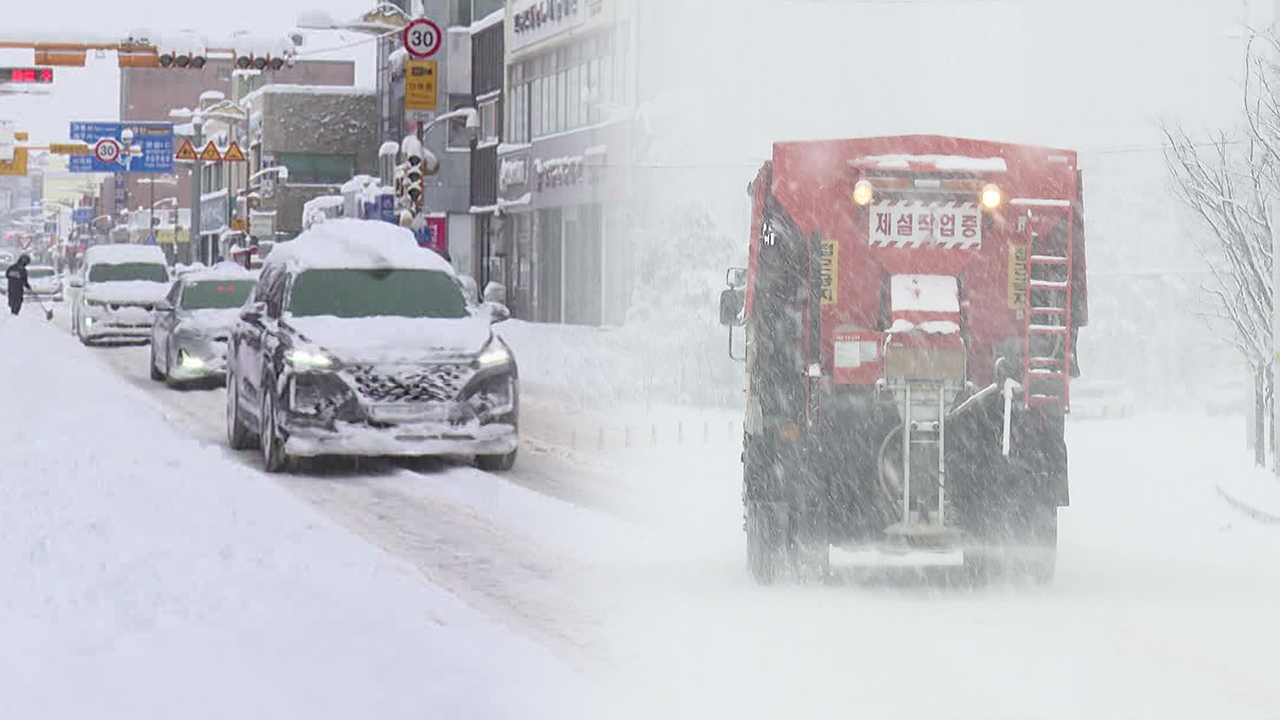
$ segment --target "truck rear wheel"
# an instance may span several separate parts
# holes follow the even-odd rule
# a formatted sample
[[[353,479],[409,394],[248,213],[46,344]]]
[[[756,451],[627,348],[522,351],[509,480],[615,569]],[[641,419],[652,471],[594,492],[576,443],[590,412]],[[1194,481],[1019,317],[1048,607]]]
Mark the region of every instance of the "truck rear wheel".
[[[787,561],[786,525],[779,526],[778,519],[779,512],[773,507],[782,503],[748,501],[746,508],[747,561],[749,570],[754,580],[761,585],[771,585],[777,582],[785,573]]]

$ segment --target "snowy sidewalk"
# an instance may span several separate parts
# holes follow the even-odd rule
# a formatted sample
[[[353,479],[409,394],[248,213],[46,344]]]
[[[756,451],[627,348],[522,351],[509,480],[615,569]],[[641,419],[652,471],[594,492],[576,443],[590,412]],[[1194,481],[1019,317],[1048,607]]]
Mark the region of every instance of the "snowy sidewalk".
[[[402,564],[347,532],[218,446],[201,445],[176,428],[161,406],[102,366],[71,338],[33,314],[0,320],[0,376],[6,380],[6,409],[0,423],[5,462],[0,473],[0,662],[0,718],[227,718],[231,717],[384,718],[573,717],[582,682],[543,648],[495,624]]]

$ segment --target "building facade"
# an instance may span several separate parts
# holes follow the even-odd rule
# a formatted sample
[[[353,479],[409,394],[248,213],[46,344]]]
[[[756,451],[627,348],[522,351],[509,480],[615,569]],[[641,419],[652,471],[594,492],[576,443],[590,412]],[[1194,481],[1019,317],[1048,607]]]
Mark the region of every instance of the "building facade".
[[[229,98],[236,97],[263,84],[282,83],[328,86],[352,86],[355,80],[355,65],[348,61],[300,60],[293,66],[277,70],[236,70],[229,59],[210,58],[201,70],[166,68],[122,68],[120,72],[119,115],[122,121],[172,122],[170,111],[183,108],[191,109],[201,106],[201,96],[210,93]],[[186,209],[189,218],[192,194],[190,165],[177,163],[173,175],[122,174],[111,186],[112,197],[102,198],[115,210],[136,210],[169,197],[174,198],[177,206]],[[143,179],[161,182],[142,183]]]
[[[508,248],[509,296],[515,297],[520,317],[537,321],[595,325],[624,323],[630,301],[632,256],[629,229],[632,209],[628,201],[631,148],[631,110],[635,105],[635,21],[638,5],[627,0],[514,0],[508,5],[506,23],[506,135],[498,153],[498,205],[507,216],[502,225],[502,247]]]
[[[201,230],[204,237],[206,263],[216,254],[225,260],[229,248],[290,239],[303,230],[303,206],[314,197],[337,194],[343,184],[356,175],[377,174],[377,101],[373,90],[352,87],[267,84],[245,95],[236,103],[245,110],[246,122],[205,123],[206,136],[224,151],[234,137],[245,153],[246,161],[202,164]],[[287,167],[287,178],[282,180],[274,173],[262,172],[276,167]]]

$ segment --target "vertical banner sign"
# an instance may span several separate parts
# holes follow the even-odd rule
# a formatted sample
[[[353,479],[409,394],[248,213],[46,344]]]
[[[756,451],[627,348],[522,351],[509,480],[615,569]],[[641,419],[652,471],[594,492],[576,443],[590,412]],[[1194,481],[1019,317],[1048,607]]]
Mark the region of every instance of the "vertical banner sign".
[[[821,289],[822,305],[838,303],[839,266],[838,259],[838,243],[834,240],[823,240],[821,251]]]
[[[1022,310],[1026,308],[1028,272],[1028,247],[1024,245],[1010,245],[1009,250],[1008,295],[1008,304],[1011,309]]]
[[[405,109],[408,119],[416,121],[429,121],[429,116],[438,110],[438,61],[430,60],[405,60]]]

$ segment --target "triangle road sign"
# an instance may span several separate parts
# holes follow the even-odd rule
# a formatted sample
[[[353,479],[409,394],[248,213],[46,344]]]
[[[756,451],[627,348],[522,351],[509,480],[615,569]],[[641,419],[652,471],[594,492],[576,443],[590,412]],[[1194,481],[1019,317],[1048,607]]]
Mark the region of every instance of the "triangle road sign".
[[[197,155],[190,140],[184,140],[182,146],[175,155],[175,159],[178,160],[193,161],[197,159]]]
[[[235,141],[232,141],[223,156],[223,160],[231,162],[242,162],[246,161],[246,157]]]
[[[211,162],[218,162],[223,159],[216,146],[213,141],[209,141],[200,154],[198,158],[202,161]]]

